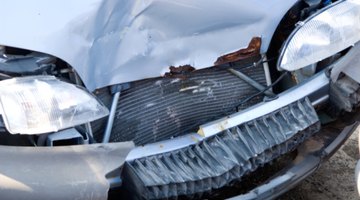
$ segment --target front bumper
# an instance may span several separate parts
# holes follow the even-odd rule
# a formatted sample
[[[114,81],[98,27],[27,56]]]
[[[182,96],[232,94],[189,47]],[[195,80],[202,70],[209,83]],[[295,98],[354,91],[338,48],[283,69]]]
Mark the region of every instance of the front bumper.
[[[135,190],[134,193],[145,195],[143,198],[157,199],[196,194],[203,193],[221,188],[233,181],[238,179],[256,170],[256,169],[280,156],[292,151],[307,138],[320,130],[320,123],[317,114],[308,99],[304,99],[295,102],[287,106],[256,119],[229,129],[218,134],[214,137],[209,137],[198,143],[184,148],[127,162],[125,169],[126,176],[124,184],[128,186],[128,190]],[[132,182],[131,186],[127,185]]]
[[[229,116],[201,126],[199,132],[170,140],[136,148],[128,155],[125,167],[124,180],[125,188],[135,194],[139,194],[138,198],[154,199],[187,196],[201,195],[223,187],[254,171],[265,164],[295,149],[305,141],[311,137],[320,130],[320,121],[314,107],[320,105],[329,99],[334,104],[347,101],[347,107],[339,106],[340,109],[356,107],[359,100],[358,88],[359,83],[349,84],[350,79],[342,83],[344,79],[331,77],[331,71],[339,70],[360,54],[359,45],[357,45],[351,50],[339,61],[306,81],[278,95],[277,99],[259,104]],[[280,184],[290,185],[312,171],[307,169],[317,165],[325,156],[318,156],[315,160],[306,162],[295,169],[305,170],[291,176],[287,175],[273,181]],[[328,148],[335,149],[331,147],[346,140],[338,139]],[[258,189],[263,190],[270,185],[266,185]],[[312,159],[309,153],[308,159]],[[270,186],[274,186],[273,182]]]
[[[134,192],[132,197],[147,198],[167,198],[204,193],[220,188],[253,172],[260,167],[278,157],[296,149],[300,152],[299,156],[288,168],[265,184],[246,194],[233,198],[238,199],[263,199],[274,198],[287,191],[311,173],[316,170],[322,160],[333,154],[350,135],[358,124],[347,127],[341,134],[330,134],[320,131],[320,123],[314,108],[328,99],[332,85],[331,77],[324,70],[306,82],[279,95],[276,100],[261,103],[241,112],[205,125],[201,127],[202,137],[196,133],[155,144],[135,148],[128,154],[131,148],[130,144],[114,144],[53,148],[0,147],[0,159],[8,161],[0,166],[0,192],[2,196],[17,199],[38,199],[71,198],[86,199],[94,197],[106,200],[111,182],[120,183],[115,178],[119,178],[120,166],[126,161],[122,176],[124,189]],[[307,149],[307,144],[312,141],[318,141],[320,147],[316,149]],[[350,106],[355,98],[348,98]],[[347,90],[352,97],[352,90]]]
[[[273,177],[270,181],[263,185],[258,187],[246,194],[245,194],[231,198],[231,200],[242,200],[265,199],[274,199],[280,196],[294,187],[300,182],[306,178],[318,169],[321,163],[325,160],[331,157],[342,145],[356,130],[359,126],[358,122],[344,128],[340,133],[336,133],[330,134],[326,132],[320,132],[315,136],[307,140],[299,149],[298,156],[288,167],[288,168],[277,174],[279,175]],[[316,146],[314,147],[314,142]]]
[[[265,164],[295,149],[305,140],[320,130],[320,123],[314,107],[328,98],[330,80],[325,71],[319,73],[308,81],[280,94],[276,100],[261,103],[225,118],[201,126],[199,131],[204,137],[196,133],[134,149],[128,156],[124,172],[124,187],[132,193],[142,195],[137,198],[155,199],[182,196],[191,196],[197,194],[203,194],[222,187],[254,171]]]
[[[331,70],[326,70],[318,73],[307,81],[278,95],[277,99],[259,104],[232,115],[201,126],[199,132],[157,143],[136,148],[127,154],[131,146],[116,144],[82,146],[84,147],[44,148],[0,147],[0,158],[9,162],[0,166],[0,179],[3,185],[0,184],[0,192],[5,197],[20,199],[38,199],[58,197],[62,199],[67,197],[83,199],[92,198],[94,194],[99,199],[105,199],[113,177],[119,178],[120,166],[126,161],[123,173],[123,189],[133,192],[133,196],[141,198],[153,199],[162,198],[175,198],[182,196],[200,195],[222,187],[251,173],[273,160],[296,149],[300,152],[300,157],[286,170],[277,177],[247,194],[234,198],[241,199],[251,199],[274,198],[292,187],[315,170],[323,159],[332,154],[346,139],[353,131],[357,124],[348,127],[339,135],[320,132],[320,121],[316,112],[315,107],[330,99],[342,109],[347,111],[352,110],[354,103],[359,103],[359,84],[349,84],[349,79],[343,79],[339,82],[337,77],[331,77]],[[355,57],[359,57],[359,44],[341,60],[351,60]],[[307,143],[315,140],[320,140],[318,149],[312,150],[307,149]],[[338,62],[327,69],[340,69],[344,66],[348,66],[349,62]],[[44,192],[45,191],[61,191],[60,193]],[[33,173],[35,169],[40,169],[38,173]],[[27,165],[20,166],[25,161]],[[15,190],[19,192],[14,196]]]

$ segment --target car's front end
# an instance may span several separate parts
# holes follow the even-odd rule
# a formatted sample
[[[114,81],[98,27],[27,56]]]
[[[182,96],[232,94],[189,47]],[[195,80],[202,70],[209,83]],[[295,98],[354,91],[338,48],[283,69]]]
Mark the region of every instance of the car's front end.
[[[0,15],[6,16],[0,36],[0,96],[1,112],[0,157],[3,163],[0,167],[0,195],[7,199],[103,199],[124,197],[136,199],[218,198],[251,199],[273,199],[287,191],[316,170],[319,165],[342,145],[358,125],[358,106],[360,102],[360,3],[355,0],[322,1],[298,0],[273,0],[265,2],[259,0],[221,1],[208,2],[204,0],[167,2],[159,0],[147,1],[103,1],[99,0],[71,2],[37,0],[25,2],[19,12],[12,12],[17,1],[4,3],[0,10]]]

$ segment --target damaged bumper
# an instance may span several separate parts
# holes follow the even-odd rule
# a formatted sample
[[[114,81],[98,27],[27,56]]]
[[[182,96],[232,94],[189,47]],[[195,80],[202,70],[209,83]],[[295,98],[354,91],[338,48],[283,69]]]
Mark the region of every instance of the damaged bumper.
[[[74,48],[75,53],[71,54],[54,51],[64,46],[52,45],[54,49],[45,51],[41,45],[32,49],[53,54],[67,62],[75,69],[58,67],[55,62],[48,65],[51,74],[60,77],[68,77],[71,83],[42,77],[17,77],[2,81],[1,93],[9,99],[1,98],[6,133],[32,135],[31,145],[49,145],[47,141],[40,144],[42,138],[51,141],[67,139],[63,131],[68,128],[78,128],[74,134],[68,133],[70,139],[85,138],[100,141],[96,136],[103,136],[103,143],[125,141],[132,141],[138,146],[131,150],[133,144],[125,143],[44,148],[0,147],[0,158],[7,162],[0,167],[0,190],[2,197],[20,199],[74,199],[106,199],[110,188],[118,186],[118,191],[130,193],[132,198],[142,199],[201,198],[207,194],[211,194],[250,175],[257,175],[258,170],[285,155],[296,152],[297,156],[290,165],[276,176],[248,193],[233,198],[252,199],[274,198],[292,187],[314,171],[322,160],[333,153],[357,127],[357,123],[345,128],[341,134],[324,132],[322,121],[318,112],[327,104],[336,107],[335,113],[350,112],[359,106],[360,98],[359,70],[354,63],[359,63],[360,44],[352,45],[360,39],[356,33],[360,30],[360,23],[353,19],[360,15],[360,5],[353,0],[339,1],[297,25],[296,29],[285,44],[280,55],[269,56],[272,52],[260,55],[268,49],[271,36],[280,19],[293,1],[279,7],[275,17],[268,17],[268,4],[260,5],[250,13],[228,20],[228,11],[223,19],[210,13],[220,5],[227,5],[221,9],[239,13],[244,9],[240,2],[232,6],[219,1],[207,5],[210,9],[205,13],[189,14],[195,4],[184,4],[182,9],[169,3],[154,0],[148,5],[128,3],[126,8],[112,17],[125,19],[120,27],[113,27],[114,23],[104,26],[106,31],[111,29],[115,33],[122,33],[121,41],[106,32],[94,37],[87,38],[87,48]],[[241,35],[241,43],[255,35],[263,35],[264,46],[260,46],[260,38],[255,39],[255,52],[245,59],[228,59],[241,54],[242,50],[222,56],[213,63],[219,55],[233,51],[239,46],[231,40],[224,40],[221,49],[206,47],[218,39]],[[231,29],[213,23],[210,35],[207,30],[198,29],[198,24],[210,24],[212,15],[221,24],[229,24],[233,20],[245,19],[244,23],[232,25]],[[182,14],[187,12],[190,25],[185,23],[184,27],[190,27],[191,36],[172,34],[184,30],[176,21],[183,19]],[[65,33],[69,28],[76,31],[93,25],[92,21],[98,21],[97,14],[88,18],[87,26],[64,27]],[[115,8],[122,5],[116,1],[96,1],[101,8]],[[26,121],[16,122],[20,118],[14,110],[23,106],[25,114],[34,114]],[[176,14],[173,20],[157,20],[165,15],[157,10]],[[327,17],[318,28],[306,28],[318,23],[322,16],[335,16],[338,20]],[[27,46],[25,42],[17,39],[8,44],[17,47]],[[281,80],[281,93],[276,95],[268,89],[278,85]],[[297,77],[293,75],[310,66],[310,73]],[[83,84],[89,90],[99,89],[92,94],[75,86]],[[307,40],[312,35],[324,38],[324,42],[316,44],[317,37]],[[111,107],[107,125],[102,118],[108,114],[106,106]],[[155,77],[167,70],[168,65],[172,70],[163,77]],[[77,58],[78,52],[86,52],[89,57]],[[319,63],[329,57],[333,59],[332,64]],[[117,57],[119,52],[128,52],[129,45],[134,51]],[[66,21],[73,22],[79,15],[69,16]],[[47,94],[52,90],[53,96],[45,95],[42,100],[38,94]],[[245,63],[255,58],[256,63],[249,66]],[[106,9],[94,9],[101,13],[109,13]],[[333,14],[351,13],[340,18]],[[277,64],[269,65],[271,59],[278,60]],[[71,98],[84,100],[67,103]],[[104,55],[104,49],[116,50]],[[114,66],[104,70],[96,66]],[[43,114],[48,121],[43,121],[39,113]],[[247,20],[255,14],[257,20]],[[131,66],[143,66],[133,71]],[[134,21],[128,28],[126,21]],[[19,93],[12,88],[19,89],[21,95],[11,95]],[[84,0],[79,6],[89,5]],[[144,66],[157,66],[154,70]],[[260,103],[263,93],[267,97]],[[167,23],[150,23],[154,20]],[[347,38],[345,33],[356,36]],[[335,12],[338,8],[347,12]],[[168,24],[176,25],[168,30]],[[347,42],[335,43],[348,38]],[[294,79],[288,82],[283,77]],[[10,65],[12,60],[4,59]],[[70,34],[68,38],[78,38]],[[130,46],[135,40],[140,42]],[[184,65],[184,61],[194,66]],[[83,141],[75,144],[88,144]],[[272,83],[274,77],[280,78]],[[249,104],[242,108],[245,101]],[[22,94],[31,94],[24,98]],[[81,115],[74,115],[85,110]]]
[[[202,194],[221,188],[249,174],[265,164],[296,149],[305,141],[314,136],[318,138],[321,124],[317,114],[315,108],[330,99],[331,104],[336,104],[336,99],[340,98],[342,103],[348,98],[349,105],[352,109],[356,107],[359,101],[357,90],[359,84],[353,80],[345,82],[350,84],[341,84],[348,76],[343,76],[337,80],[330,77],[331,71],[342,67],[344,63],[340,61],[320,72],[307,81],[278,95],[277,99],[268,102],[264,102],[219,120],[201,126],[199,132],[159,143],[137,147],[128,155],[124,173],[126,190],[132,191],[136,194],[141,194],[140,198],[153,199]],[[304,162],[297,163],[288,173],[275,179],[267,185],[263,186],[240,198],[262,198],[264,195],[270,197],[275,194],[269,194],[276,188],[286,190],[316,169],[319,163],[326,155],[316,156],[310,153],[305,155]],[[345,130],[332,142],[327,142],[328,146],[324,147],[320,153],[331,154],[343,143],[353,130],[354,125]],[[358,45],[342,59],[351,59],[359,54]],[[333,92],[336,87],[339,92]],[[343,106],[338,108],[343,110]]]
[[[329,134],[325,132],[320,132],[315,136],[307,140],[299,149],[298,156],[294,160],[294,162],[289,165],[288,168],[279,173],[275,176],[270,181],[263,185],[258,187],[246,194],[231,198],[231,200],[242,200],[265,199],[274,199],[278,197],[291,189],[318,169],[323,161],[331,157],[341,146],[356,130],[359,126],[358,122],[346,127],[339,133]]]
[[[125,185],[128,190],[133,190],[137,194],[143,194],[142,198],[151,199],[166,198],[185,195],[190,195],[207,192],[220,188],[254,171],[258,168],[278,157],[294,150],[305,140],[320,130],[320,122],[313,106],[324,100],[330,83],[329,79],[323,71],[306,83],[282,94],[276,100],[259,104],[244,111],[201,127],[200,131],[205,137],[194,134],[159,143],[136,148],[128,155],[125,169]]]
[[[261,117],[272,113],[300,100],[307,98],[306,105],[311,107],[327,100],[330,81],[325,72],[322,72],[315,76],[307,82],[283,93],[279,95],[277,99],[273,101],[258,104],[248,109],[219,120],[204,125],[200,127],[199,134],[195,133],[156,144],[147,145],[142,147],[139,147],[130,152],[126,160],[130,161],[144,157],[168,152],[198,143],[219,133],[225,130]],[[315,112],[312,107],[312,112]],[[204,138],[200,135],[206,136]]]

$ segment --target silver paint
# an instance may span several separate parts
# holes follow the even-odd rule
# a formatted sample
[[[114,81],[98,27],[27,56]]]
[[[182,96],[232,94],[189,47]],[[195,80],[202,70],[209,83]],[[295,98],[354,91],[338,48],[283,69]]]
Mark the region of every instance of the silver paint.
[[[281,0],[214,0],[210,2],[206,0],[90,0],[79,0],[75,1],[67,0],[33,0],[29,1],[14,0],[1,2],[0,13],[1,22],[0,45],[4,45],[48,53],[64,60],[75,68],[89,90],[99,88],[110,85],[163,75],[171,65],[176,66],[189,64],[198,69],[212,66],[219,56],[244,48],[254,36],[261,36],[263,41],[261,52],[266,52],[274,32],[280,21],[296,0],[285,1]]]

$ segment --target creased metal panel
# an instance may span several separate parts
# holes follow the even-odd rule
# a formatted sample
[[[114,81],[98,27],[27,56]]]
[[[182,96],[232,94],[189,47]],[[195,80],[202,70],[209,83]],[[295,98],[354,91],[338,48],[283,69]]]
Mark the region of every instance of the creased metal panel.
[[[236,127],[232,128],[193,146],[164,154],[138,159],[131,162],[127,163],[127,173],[131,179],[124,182],[133,186],[131,189],[138,191],[142,198],[153,199],[175,197],[185,195],[193,195],[199,193],[208,192],[222,187],[234,180],[239,179],[243,176],[255,170],[260,166],[294,149],[304,140],[320,129],[320,123],[317,115],[309,100],[307,98],[291,104],[272,113]]]
[[[134,146],[131,141],[126,143],[99,144],[59,147],[24,147],[0,146],[0,158],[1,162],[0,169],[0,198],[8,200],[38,200],[43,199],[62,200],[66,199],[89,200],[107,200],[110,184],[107,179],[107,175],[112,172],[117,171],[123,164],[128,153]]]
[[[222,67],[213,67],[207,69],[191,72],[181,78],[160,78],[144,80],[131,83],[131,88],[122,92],[120,99],[118,104],[110,141],[120,142],[121,141],[133,141],[138,145],[142,145],[156,142],[197,131],[200,125],[208,122],[236,112],[236,108],[241,101],[258,92],[258,90],[254,88]],[[265,74],[262,66],[253,67],[253,63],[259,60],[258,56],[233,65],[234,69],[241,71],[262,85],[266,86]],[[263,96],[260,95],[241,106],[247,108],[263,100]],[[96,128],[101,131],[95,131],[94,135],[97,139],[101,139],[103,134],[103,128]]]
[[[247,46],[251,39],[256,36],[262,37],[262,52],[266,52],[274,32],[280,21],[296,0],[214,0],[210,2],[206,0],[78,0],[33,0],[29,1],[17,0],[1,1],[0,14],[1,20],[0,45],[5,45],[48,53],[64,60],[76,69],[87,87],[91,91],[108,85],[154,77],[161,75],[168,71],[168,67],[189,64],[198,69],[212,66],[215,61],[222,55],[236,51]]]

